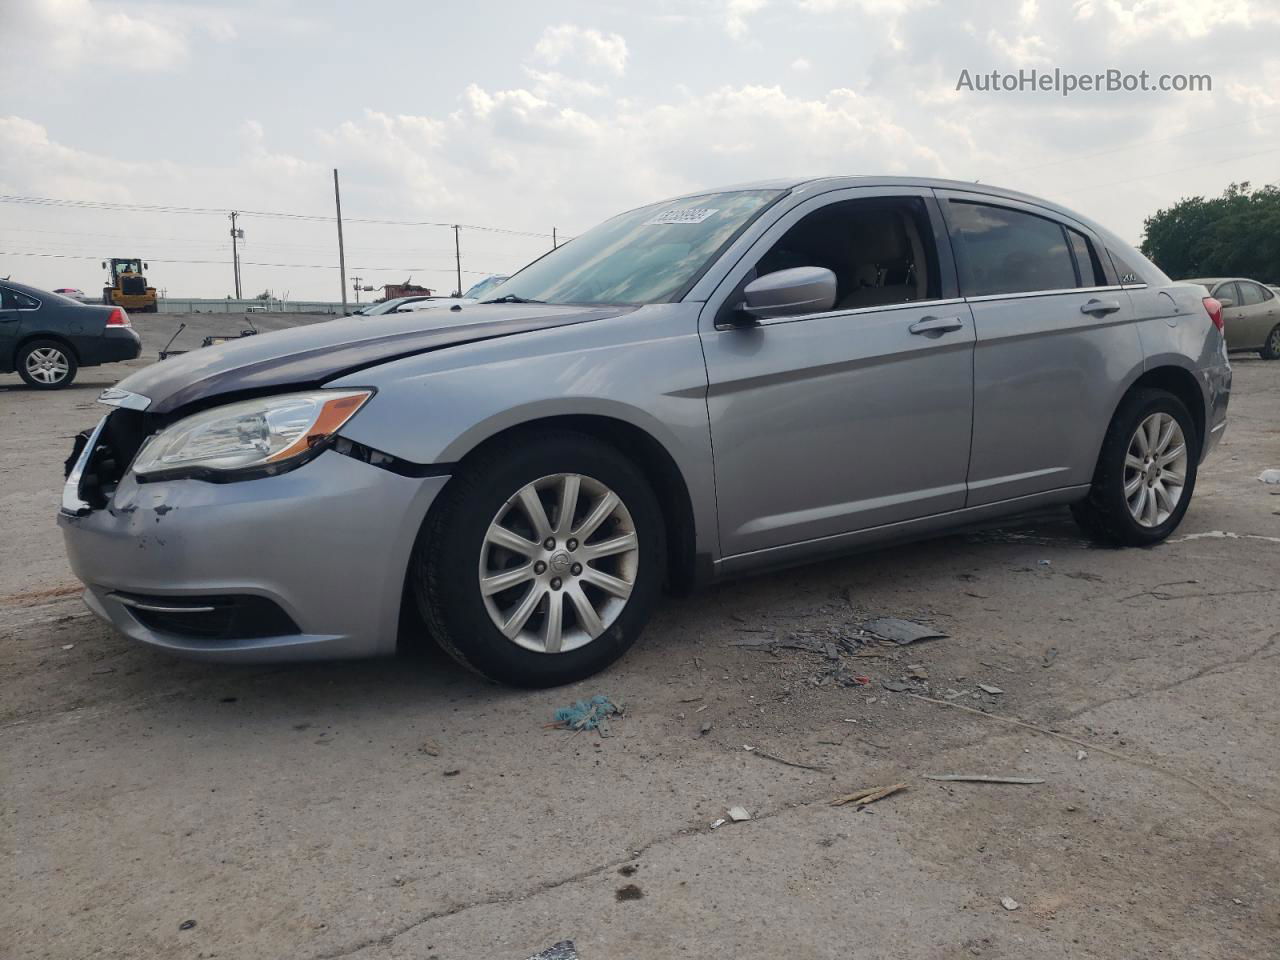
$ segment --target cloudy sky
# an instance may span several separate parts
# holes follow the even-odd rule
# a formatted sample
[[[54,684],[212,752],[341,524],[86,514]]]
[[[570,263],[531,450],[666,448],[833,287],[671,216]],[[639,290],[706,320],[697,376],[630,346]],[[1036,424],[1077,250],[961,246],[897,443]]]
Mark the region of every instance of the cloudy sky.
[[[333,167],[341,169],[345,217],[408,223],[349,223],[346,261],[369,285],[413,279],[447,291],[453,286],[453,231],[427,223],[471,223],[461,232],[464,286],[491,272],[510,272],[546,249],[552,228],[571,236],[618,210],[681,192],[764,177],[834,173],[906,173],[993,182],[1059,200],[1137,241],[1144,216],[1187,195],[1219,193],[1230,181],[1280,181],[1280,4],[1272,0],[660,0],[643,3],[379,0],[156,0],[152,2],[0,0],[0,144],[0,272],[42,286],[100,287],[99,259],[132,254],[150,260],[152,282],[175,296],[225,296],[232,288],[226,210],[331,216]],[[243,217],[245,295],[267,288],[297,299],[339,297],[332,222],[251,214]],[[1106,71],[1212,75],[1211,93],[987,93],[955,89],[960,74],[1056,68],[1082,74]],[[116,206],[16,202],[14,198],[50,198]],[[129,209],[129,205],[165,206],[170,212]]]

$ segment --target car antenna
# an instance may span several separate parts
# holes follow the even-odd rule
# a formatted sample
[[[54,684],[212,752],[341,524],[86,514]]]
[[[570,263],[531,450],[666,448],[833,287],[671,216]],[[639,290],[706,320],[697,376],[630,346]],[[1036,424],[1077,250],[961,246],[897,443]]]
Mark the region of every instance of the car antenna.
[[[186,326],[185,322],[182,322],[173,335],[160,352],[160,358],[165,359],[168,352],[169,348],[185,328]]]

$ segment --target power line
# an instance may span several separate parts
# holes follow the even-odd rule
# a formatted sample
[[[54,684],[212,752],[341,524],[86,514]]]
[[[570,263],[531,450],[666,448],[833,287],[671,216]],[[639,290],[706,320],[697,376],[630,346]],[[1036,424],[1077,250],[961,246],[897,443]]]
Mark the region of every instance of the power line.
[[[1263,151],[1218,159],[1213,161],[1160,171],[1151,172],[1135,177],[1084,186],[1076,190],[1065,192],[1062,196],[1070,196],[1083,192],[1145,180],[1170,174],[1216,166],[1221,164],[1280,152],[1280,147]]]
[[[454,264],[446,266],[411,266],[407,267],[393,266],[369,266],[353,265],[352,269],[371,271],[383,271],[391,273],[436,272],[454,269]],[[56,253],[14,252],[0,251],[0,256],[19,256],[49,258],[87,260],[101,260],[100,256]],[[300,269],[316,269],[335,270],[336,264],[301,264],[256,262],[240,260],[242,265],[277,268]],[[230,266],[231,260],[198,260],[149,258],[148,262],[171,264]],[[489,276],[502,271],[465,269],[461,273]]]
[[[227,209],[171,205],[141,204],[110,201],[97,201],[11,195],[0,195],[0,202],[42,206],[54,206],[81,209],[196,215],[227,215]],[[403,226],[426,226],[450,228],[457,226],[472,230],[526,237],[551,238],[551,233],[520,230],[482,225],[381,218],[344,218],[344,223],[358,223]],[[240,210],[239,215],[244,216],[310,221],[333,222],[336,217],[323,215],[276,211]]]

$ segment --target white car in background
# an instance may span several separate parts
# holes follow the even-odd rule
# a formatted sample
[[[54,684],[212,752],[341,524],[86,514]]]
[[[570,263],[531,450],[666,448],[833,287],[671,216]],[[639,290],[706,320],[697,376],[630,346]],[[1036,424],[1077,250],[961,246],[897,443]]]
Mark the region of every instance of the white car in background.
[[[409,304],[404,304],[397,308],[396,312],[412,312],[421,310],[473,304],[489,298],[490,294],[502,283],[507,280],[508,276],[494,275],[488,277],[469,288],[462,297],[446,297],[428,298]]]

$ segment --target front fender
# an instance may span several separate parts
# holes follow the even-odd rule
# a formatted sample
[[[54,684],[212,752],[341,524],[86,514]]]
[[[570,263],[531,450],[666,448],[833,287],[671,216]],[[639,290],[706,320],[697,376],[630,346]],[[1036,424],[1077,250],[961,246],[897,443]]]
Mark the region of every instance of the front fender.
[[[707,375],[696,328],[697,305],[655,305],[615,319],[468,344],[399,360],[337,380],[329,386],[376,386],[378,394],[342,431],[343,437],[417,464],[453,464],[490,438],[518,425],[560,417],[599,417],[620,421],[644,431],[666,450],[681,473],[693,503],[698,551],[714,552],[714,484],[706,403]]]

